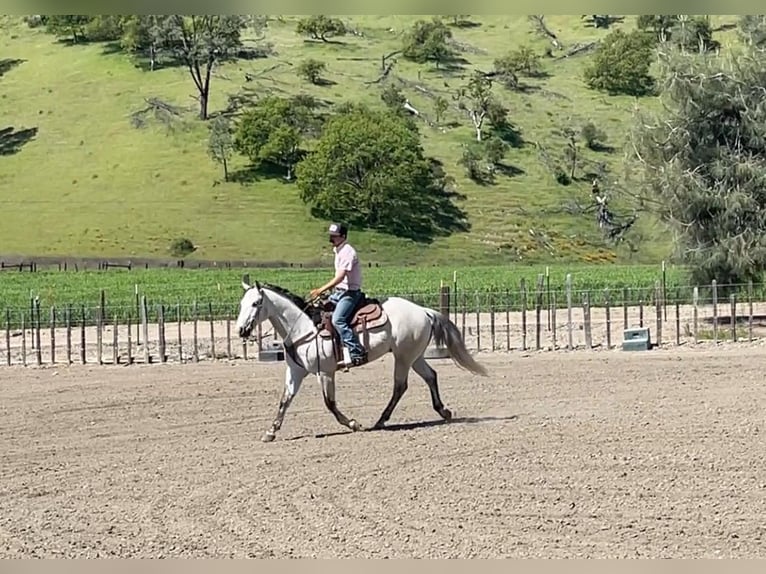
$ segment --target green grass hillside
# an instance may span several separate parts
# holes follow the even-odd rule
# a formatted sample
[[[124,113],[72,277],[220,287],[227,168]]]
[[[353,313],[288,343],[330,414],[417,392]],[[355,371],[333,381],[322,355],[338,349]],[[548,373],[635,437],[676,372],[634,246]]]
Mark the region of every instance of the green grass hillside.
[[[171,241],[186,236],[199,246],[192,258],[312,261],[330,257],[324,233],[327,222],[313,219],[298,198],[296,186],[273,176],[246,183],[222,183],[221,168],[206,154],[207,128],[196,117],[195,89],[185,68],[142,71],[129,57],[102,44],[68,45],[41,30],[13,24],[0,38],[0,61],[22,60],[5,66],[0,81],[0,129],[36,130],[34,137],[11,151],[6,132],[0,164],[0,253],[26,255],[167,257]],[[468,199],[464,204],[473,228],[425,247],[378,233],[353,232],[353,240],[367,261],[385,263],[440,264],[563,261],[656,261],[668,253],[667,234],[647,217],[641,217],[636,230],[643,238],[636,253],[606,246],[593,214],[569,214],[565,208],[573,200],[585,205],[591,201],[588,181],[561,186],[541,161],[536,143],[559,155],[567,143],[556,131],[591,121],[607,133],[614,152],[582,152],[589,162],[606,161],[614,179],[622,176],[622,146],[636,101],[629,97],[610,96],[587,89],[582,78],[590,53],[557,60],[555,56],[541,59],[548,77],[522,80],[531,87],[526,92],[512,92],[498,85],[493,89],[510,109],[509,118],[521,133],[525,145],[511,149],[506,159],[513,173],[499,176],[495,185],[479,185],[468,179],[458,162],[462,145],[474,138],[471,123],[452,108],[447,114],[451,127],[420,126],[426,152],[440,159]],[[402,35],[416,16],[343,16],[345,23],[357,31],[335,43],[309,42],[295,33],[297,15],[269,21],[265,41],[273,44],[275,53],[267,58],[231,63],[216,71],[212,86],[211,113],[225,106],[229,95],[246,88],[260,95],[307,93],[331,104],[357,100],[380,105],[381,84],[368,84],[380,75],[380,56],[400,48]],[[447,72],[399,58],[391,75],[417,109],[433,118],[433,100],[417,86],[449,98],[476,67],[489,72],[495,59],[524,44],[541,54],[551,44],[522,16],[471,16],[472,26],[451,28],[467,62],[461,70]],[[566,49],[603,38],[609,30],[595,29],[577,16],[545,16]],[[144,98],[154,97],[189,110],[171,131],[155,120],[140,128],[133,127],[130,114],[147,106]],[[310,57],[326,61],[328,85],[315,86],[296,76],[295,63]],[[735,37],[734,30],[715,32],[724,49]],[[636,17],[629,16],[611,28],[633,29]],[[714,27],[736,20],[736,16],[713,16]],[[613,196],[612,207],[617,211],[628,201]],[[231,169],[246,168],[246,159],[238,157]],[[641,99],[640,106],[656,106],[656,99]]]

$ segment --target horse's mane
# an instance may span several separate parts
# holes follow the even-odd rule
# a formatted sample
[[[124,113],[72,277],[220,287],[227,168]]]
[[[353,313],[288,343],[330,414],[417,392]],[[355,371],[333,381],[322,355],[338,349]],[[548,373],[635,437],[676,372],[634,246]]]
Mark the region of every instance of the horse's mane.
[[[287,298],[293,302],[300,309],[304,312],[308,314],[307,304],[304,298],[297,295],[293,293],[287,289],[277,285],[268,283],[263,283],[262,286],[263,287],[273,291]]]

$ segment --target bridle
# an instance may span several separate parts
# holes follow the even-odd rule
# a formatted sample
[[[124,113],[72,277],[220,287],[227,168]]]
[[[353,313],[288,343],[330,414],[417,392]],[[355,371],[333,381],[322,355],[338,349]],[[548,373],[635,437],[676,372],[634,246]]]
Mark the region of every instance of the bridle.
[[[283,339],[283,345],[285,350],[296,364],[300,365],[295,349],[298,345],[309,341],[313,338],[316,344],[317,358],[317,370],[316,374],[319,378],[319,330],[315,328],[313,333],[309,333],[296,341],[288,342],[293,330],[297,324],[295,320]],[[251,320],[251,324],[256,322],[263,305],[264,296],[263,293],[263,287],[255,285],[251,285],[250,289],[256,288],[261,298],[252,305],[256,310]],[[306,313],[310,306],[314,305],[318,298],[310,300],[301,310],[301,313]]]

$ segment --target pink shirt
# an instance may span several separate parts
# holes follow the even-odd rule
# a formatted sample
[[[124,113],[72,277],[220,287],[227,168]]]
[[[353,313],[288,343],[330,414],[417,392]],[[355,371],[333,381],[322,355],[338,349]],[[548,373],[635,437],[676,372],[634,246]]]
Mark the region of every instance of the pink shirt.
[[[338,247],[333,249],[335,253],[335,268],[336,272],[341,269],[346,270],[347,274],[341,282],[335,288],[350,290],[360,290],[362,285],[362,279],[361,270],[358,257],[354,248],[349,243],[345,242]]]

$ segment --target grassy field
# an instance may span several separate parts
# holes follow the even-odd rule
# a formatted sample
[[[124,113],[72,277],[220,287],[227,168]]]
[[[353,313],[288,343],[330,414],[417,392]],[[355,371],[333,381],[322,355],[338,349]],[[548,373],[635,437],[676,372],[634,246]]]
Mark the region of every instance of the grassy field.
[[[181,270],[172,268],[126,271],[3,273],[0,277],[0,299],[5,307],[14,309],[14,314],[29,307],[31,298],[39,298],[41,309],[70,305],[94,308],[98,305],[102,289],[109,307],[122,313],[132,312],[135,308],[136,293],[147,298],[150,304],[182,305],[189,310],[194,302],[204,306],[211,302],[220,313],[230,314],[235,312],[242,293],[240,282],[244,270]],[[438,305],[438,294],[441,283],[454,288],[456,282],[458,293],[469,295],[471,306],[479,296],[481,306],[510,304],[519,305],[522,279],[526,283],[530,302],[540,273],[548,276],[544,283],[546,289],[563,294],[567,274],[571,274],[573,292],[592,291],[596,300],[601,297],[604,289],[619,291],[627,287],[635,298],[651,289],[662,276],[660,266],[583,265],[579,266],[553,265],[549,266],[501,266],[411,268],[397,269],[373,267],[365,270],[365,292],[371,296],[403,295],[430,305]],[[250,269],[250,279],[280,285],[304,297],[311,288],[320,286],[331,276],[331,270],[302,270]],[[666,285],[670,291],[686,285],[686,276],[682,269],[670,266],[666,270]]]
[[[193,258],[331,262],[324,234],[327,222],[312,219],[298,198],[295,186],[273,177],[247,183],[222,183],[220,167],[206,155],[206,127],[195,119],[194,87],[184,68],[142,72],[129,58],[100,44],[66,46],[42,31],[19,25],[0,38],[0,58],[23,60],[0,77],[2,127],[37,130],[35,137],[16,152],[0,158],[0,254],[75,256],[167,256],[171,241],[186,236],[198,246]],[[481,187],[467,179],[457,162],[462,144],[473,137],[467,120],[450,111],[457,128],[422,128],[426,151],[442,160],[464,194],[473,230],[425,246],[371,232],[353,232],[353,240],[366,261],[388,263],[472,265],[513,263],[656,263],[668,255],[667,235],[648,218],[641,219],[637,230],[644,238],[637,253],[605,246],[593,214],[569,215],[563,208],[569,201],[590,202],[589,184],[584,181],[563,188],[540,162],[536,143],[560,154],[565,143],[555,131],[592,121],[607,132],[615,153],[585,152],[588,162],[606,161],[615,179],[622,175],[621,147],[635,101],[627,97],[611,97],[586,89],[581,76],[590,55],[561,60],[543,59],[548,78],[528,81],[532,88],[525,94],[494,88],[511,111],[510,116],[526,144],[510,151],[507,162],[519,170],[518,175],[500,177],[495,185]],[[349,35],[336,44],[308,42],[294,32],[298,16],[270,20],[265,41],[273,44],[276,54],[264,59],[230,64],[217,71],[212,86],[211,112],[223,108],[228,95],[247,87],[260,95],[310,93],[333,105],[350,99],[380,105],[380,85],[364,85],[379,76],[381,56],[400,47],[402,34],[413,21],[413,16],[350,16],[343,19],[363,36]],[[416,84],[449,97],[476,67],[489,71],[495,58],[520,45],[530,45],[540,54],[549,43],[534,31],[525,16],[472,16],[475,26],[452,29],[468,63],[457,73],[399,60],[392,73],[414,106],[432,117],[433,101],[412,86]],[[147,97],[157,97],[190,110],[171,132],[156,122],[141,130],[131,126],[130,114],[144,106]],[[545,19],[566,47],[603,38],[607,32],[587,26],[578,16],[550,16]],[[314,86],[296,77],[295,63],[310,56],[327,62],[329,86]],[[725,47],[735,33],[727,30],[714,35]],[[630,15],[614,27],[633,28],[636,19]],[[734,16],[713,16],[714,26],[734,20]],[[625,197],[611,199],[615,211],[625,206]],[[246,168],[245,161],[237,157],[232,169]],[[656,106],[656,100],[642,100],[641,106]],[[203,284],[215,275],[201,275]],[[256,78],[246,83],[245,73]]]

